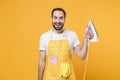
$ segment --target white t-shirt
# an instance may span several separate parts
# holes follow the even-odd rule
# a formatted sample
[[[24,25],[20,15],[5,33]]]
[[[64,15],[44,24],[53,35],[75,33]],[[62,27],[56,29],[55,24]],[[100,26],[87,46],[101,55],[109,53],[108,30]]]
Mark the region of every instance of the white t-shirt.
[[[65,29],[63,33],[59,34],[56,33],[51,30],[50,30],[47,32],[43,34],[42,35],[40,38],[40,45],[39,50],[46,50],[47,53],[48,51],[48,46],[49,40],[61,40],[66,38],[68,41],[70,45],[71,53],[72,54],[73,49],[76,45],[80,45],[80,42],[75,32],[68,30]],[[46,53],[46,55],[47,55],[47,54]]]

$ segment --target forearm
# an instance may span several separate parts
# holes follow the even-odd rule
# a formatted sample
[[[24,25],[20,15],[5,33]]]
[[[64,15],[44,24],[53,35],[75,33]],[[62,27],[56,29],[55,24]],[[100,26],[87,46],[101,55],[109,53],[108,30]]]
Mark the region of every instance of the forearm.
[[[41,59],[39,64],[38,67],[38,80],[42,80],[44,70],[45,64],[45,60],[42,60],[41,62]]]
[[[80,57],[81,59],[85,59],[86,56],[88,51],[88,40],[84,40],[83,43],[83,44],[80,50]]]

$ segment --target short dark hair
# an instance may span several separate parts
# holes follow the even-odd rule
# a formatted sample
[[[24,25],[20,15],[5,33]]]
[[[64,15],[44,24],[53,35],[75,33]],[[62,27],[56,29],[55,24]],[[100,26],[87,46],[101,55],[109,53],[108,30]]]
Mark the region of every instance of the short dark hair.
[[[66,17],[66,13],[64,9],[60,8],[55,8],[52,10],[51,17],[53,17],[54,10],[55,11],[62,11],[64,13],[64,17]]]

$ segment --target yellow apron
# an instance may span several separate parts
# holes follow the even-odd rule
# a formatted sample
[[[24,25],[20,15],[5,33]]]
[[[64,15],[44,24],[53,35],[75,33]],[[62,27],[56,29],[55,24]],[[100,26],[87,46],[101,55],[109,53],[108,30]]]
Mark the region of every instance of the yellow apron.
[[[73,66],[71,62],[70,47],[70,46],[67,39],[62,39],[64,40],[50,40],[48,46],[48,55],[46,57],[46,63],[45,72],[44,79],[42,80],[76,80],[75,78]]]

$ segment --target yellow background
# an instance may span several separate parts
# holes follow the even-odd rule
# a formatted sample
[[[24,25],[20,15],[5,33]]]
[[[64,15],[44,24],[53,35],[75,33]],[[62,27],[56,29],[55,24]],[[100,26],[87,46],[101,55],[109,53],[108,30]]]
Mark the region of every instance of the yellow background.
[[[92,19],[97,30],[99,34],[99,42],[95,43],[90,43],[89,52],[89,58],[87,71],[86,80],[120,80],[120,46],[119,48],[120,42],[120,9],[120,1],[118,0],[0,0],[0,80],[37,80],[38,76],[38,71],[39,49],[39,39],[42,33],[47,31],[52,28],[50,14],[51,16],[51,10],[56,7],[61,7],[65,9],[67,13],[67,17],[65,25],[65,28],[75,31],[79,37],[82,46],[82,44],[83,37],[85,30],[86,26],[89,20]],[[82,78],[84,70],[85,60],[83,61],[78,58],[74,53],[73,56],[73,62],[75,69],[77,80],[82,80]]]

